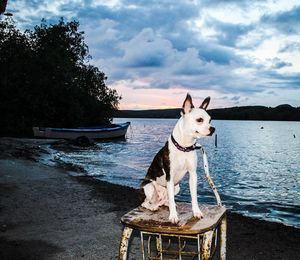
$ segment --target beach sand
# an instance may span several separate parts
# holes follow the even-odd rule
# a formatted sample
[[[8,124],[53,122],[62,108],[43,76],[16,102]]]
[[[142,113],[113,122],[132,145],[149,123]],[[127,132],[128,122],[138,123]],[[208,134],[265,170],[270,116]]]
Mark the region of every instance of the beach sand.
[[[43,165],[32,158],[28,160],[14,158],[6,154],[0,158],[0,260],[43,259],[117,259],[119,243],[122,229],[119,218],[125,213],[139,205],[137,190],[96,180],[87,177],[71,177],[66,170]],[[285,226],[281,224],[262,221],[249,218],[228,212],[228,230],[227,259],[285,259],[289,260],[300,259],[300,229]],[[138,234],[134,232],[134,237],[130,248],[129,259],[141,259]]]

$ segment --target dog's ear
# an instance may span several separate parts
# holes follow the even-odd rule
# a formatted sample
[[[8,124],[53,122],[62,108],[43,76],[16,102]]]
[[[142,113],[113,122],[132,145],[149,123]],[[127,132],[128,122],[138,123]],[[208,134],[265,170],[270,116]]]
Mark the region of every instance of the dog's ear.
[[[202,103],[200,107],[201,108],[205,110],[206,110],[210,102],[210,97],[206,97],[204,101]]]
[[[188,93],[182,107],[182,110],[183,114],[189,113],[192,109],[193,107],[194,109],[194,106],[192,102],[192,99],[189,93]]]

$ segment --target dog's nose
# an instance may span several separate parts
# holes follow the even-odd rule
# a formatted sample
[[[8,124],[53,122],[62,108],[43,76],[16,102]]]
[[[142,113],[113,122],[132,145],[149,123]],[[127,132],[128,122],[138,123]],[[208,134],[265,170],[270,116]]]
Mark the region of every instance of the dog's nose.
[[[213,135],[214,131],[215,133],[215,128],[213,127],[211,127],[209,128],[210,132],[209,136]]]

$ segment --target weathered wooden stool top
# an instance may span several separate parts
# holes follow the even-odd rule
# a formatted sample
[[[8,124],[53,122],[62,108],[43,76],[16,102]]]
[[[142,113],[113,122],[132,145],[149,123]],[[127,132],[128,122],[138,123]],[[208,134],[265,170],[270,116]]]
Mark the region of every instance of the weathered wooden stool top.
[[[204,219],[198,219],[193,217],[192,208],[190,203],[177,202],[177,211],[179,219],[180,220],[178,224],[172,224],[168,219],[169,215],[169,211],[168,207],[160,207],[158,211],[153,212],[142,207],[138,207],[129,212],[122,217],[121,221],[125,226],[142,231],[146,231],[156,233],[181,234],[188,235],[193,235],[203,233],[214,228],[219,224],[223,217],[226,211],[226,208],[222,206],[206,205],[205,204],[199,205],[200,209],[204,215]]]

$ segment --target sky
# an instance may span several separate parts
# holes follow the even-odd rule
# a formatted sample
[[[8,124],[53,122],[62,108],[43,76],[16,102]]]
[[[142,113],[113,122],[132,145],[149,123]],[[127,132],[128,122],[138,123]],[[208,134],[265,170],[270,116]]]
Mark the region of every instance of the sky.
[[[61,16],[67,21],[77,19],[80,23],[80,30],[85,31],[85,39],[92,57],[91,62],[108,76],[107,85],[116,90],[122,97],[119,109],[144,109],[181,107],[187,93],[192,94],[194,106],[199,106],[206,95],[211,97],[210,108],[216,108],[251,105],[263,105],[273,107],[282,104],[289,104],[300,107],[300,0],[201,0],[162,0],[158,1],[144,0],[131,1],[111,0],[26,0],[12,1],[8,0],[7,11],[12,12],[21,29],[31,28],[44,18],[50,23],[56,23]]]

